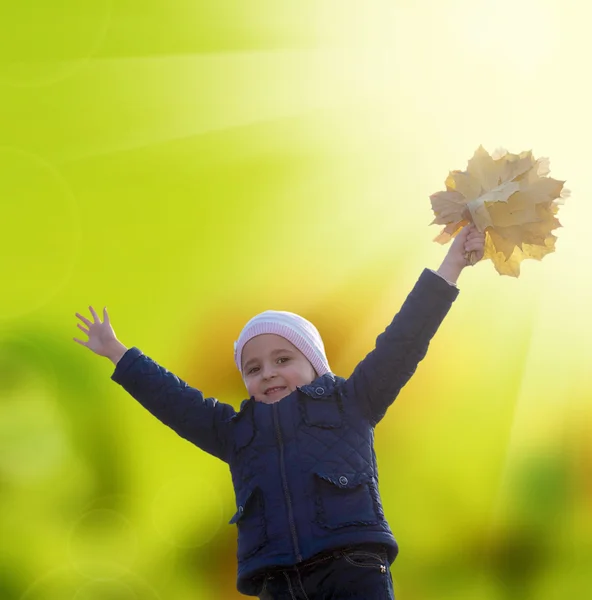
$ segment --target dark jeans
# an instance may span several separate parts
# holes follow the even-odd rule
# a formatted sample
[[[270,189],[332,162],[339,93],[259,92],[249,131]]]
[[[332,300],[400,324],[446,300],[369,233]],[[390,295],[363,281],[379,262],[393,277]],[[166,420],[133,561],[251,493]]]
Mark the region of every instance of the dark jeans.
[[[270,571],[266,574],[259,600],[394,600],[393,584],[386,553],[382,547],[368,547],[364,546],[341,549],[311,559],[297,566],[288,569],[280,568]]]

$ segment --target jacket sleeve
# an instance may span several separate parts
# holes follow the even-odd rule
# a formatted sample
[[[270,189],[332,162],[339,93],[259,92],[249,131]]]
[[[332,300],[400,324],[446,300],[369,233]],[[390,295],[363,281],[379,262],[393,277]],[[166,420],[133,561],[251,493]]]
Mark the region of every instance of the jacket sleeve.
[[[425,269],[401,308],[385,331],[378,336],[375,347],[356,367],[345,385],[346,394],[362,404],[362,408],[373,425],[380,421],[403,387],[407,383],[426,354],[430,342],[460,291],[430,270]]]
[[[120,385],[146,409],[180,436],[212,455],[228,463],[227,455],[229,431],[228,419],[236,413],[233,407],[219,402],[213,398],[205,398],[199,390],[192,387],[145,355],[137,347],[131,347],[124,355],[117,364],[111,379]]]

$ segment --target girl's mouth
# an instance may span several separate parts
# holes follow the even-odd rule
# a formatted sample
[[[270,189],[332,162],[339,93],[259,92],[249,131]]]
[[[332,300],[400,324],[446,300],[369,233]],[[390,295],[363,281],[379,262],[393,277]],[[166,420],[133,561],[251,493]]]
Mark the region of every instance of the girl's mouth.
[[[278,386],[280,387],[276,387],[268,388],[264,393],[265,395],[269,395],[279,391],[282,391],[286,389],[286,386]]]

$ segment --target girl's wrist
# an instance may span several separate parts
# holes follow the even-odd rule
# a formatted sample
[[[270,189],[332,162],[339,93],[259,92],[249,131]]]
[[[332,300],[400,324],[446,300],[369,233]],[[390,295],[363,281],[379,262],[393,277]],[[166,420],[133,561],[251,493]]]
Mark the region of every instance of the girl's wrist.
[[[116,366],[119,361],[127,351],[127,348],[120,342],[117,339],[110,347],[106,355]]]
[[[452,283],[456,283],[462,271],[466,265],[466,262],[460,263],[457,261],[451,260],[449,257],[445,258],[437,272],[443,278]]]

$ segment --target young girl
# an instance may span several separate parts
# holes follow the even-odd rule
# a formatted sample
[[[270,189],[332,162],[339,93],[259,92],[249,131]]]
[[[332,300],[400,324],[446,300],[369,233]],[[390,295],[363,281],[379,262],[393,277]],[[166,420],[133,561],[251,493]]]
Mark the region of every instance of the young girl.
[[[233,407],[204,396],[135,348],[128,349],[117,340],[105,308],[102,322],[90,306],[93,321],[75,313],[86,326],[77,326],[88,335],[88,342],[73,338],[96,354],[110,358],[116,366],[112,378],[148,410],[185,439],[229,464],[236,496],[237,512],[229,522],[238,526],[238,591],[264,599],[395,599],[389,567],[398,553],[398,546],[385,519],[378,489],[378,476],[373,441],[375,427],[425,355],[430,341],[459,293],[455,284],[467,261],[467,253],[474,251],[478,261],[483,257],[485,236],[469,225],[456,236],[438,272],[425,269],[397,315],[376,341],[376,347],[361,361],[347,380],[331,373],[320,334],[310,322],[290,312],[266,311],[250,320],[239,335],[234,356],[249,395],[237,413]]]

